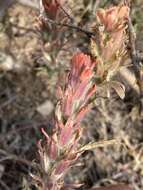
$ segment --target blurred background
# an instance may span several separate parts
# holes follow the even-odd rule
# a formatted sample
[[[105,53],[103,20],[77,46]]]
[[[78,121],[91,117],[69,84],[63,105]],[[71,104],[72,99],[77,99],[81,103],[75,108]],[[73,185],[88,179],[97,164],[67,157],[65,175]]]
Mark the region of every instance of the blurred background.
[[[0,3],[0,190],[34,190],[29,173],[34,171],[33,160],[38,160],[37,147],[37,142],[42,136],[39,128],[43,127],[50,133],[54,107],[57,101],[56,92],[57,83],[63,84],[65,74],[69,67],[69,61],[73,53],[78,50],[86,51],[88,48],[88,40],[85,35],[76,33],[70,29],[66,28],[64,33],[59,31],[58,34],[52,34],[44,28],[41,32],[38,22],[39,8],[38,0],[1,0]],[[143,189],[143,117],[142,110],[139,106],[140,97],[138,95],[138,91],[134,85],[135,77],[132,68],[129,70],[122,70],[117,76],[119,80],[125,84],[126,88],[126,96],[123,101],[113,92],[110,99],[106,98],[97,98],[94,107],[82,123],[82,126],[86,129],[83,137],[80,142],[86,144],[91,141],[99,141],[113,139],[120,139],[120,143],[116,143],[110,146],[105,146],[84,153],[79,159],[77,167],[71,169],[65,180],[68,182],[79,182],[85,184],[79,189],[84,190],[94,186],[96,187],[119,183],[131,184],[135,190],[139,190]],[[97,8],[106,7],[120,3],[120,0],[69,0],[65,6],[69,12],[80,25],[90,30],[90,26],[94,24],[96,20],[95,12]],[[136,49],[141,58],[140,64],[142,70],[143,46],[143,0],[134,0],[132,3],[132,10],[131,17],[136,35]],[[128,51],[130,51],[130,44],[127,44]],[[130,55],[127,62],[131,63]]]

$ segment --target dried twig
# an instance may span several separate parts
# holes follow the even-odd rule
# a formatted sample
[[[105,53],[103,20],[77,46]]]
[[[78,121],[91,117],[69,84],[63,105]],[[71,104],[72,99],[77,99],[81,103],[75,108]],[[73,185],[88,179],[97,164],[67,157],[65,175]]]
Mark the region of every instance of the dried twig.
[[[0,154],[6,156],[4,158],[0,160],[0,162],[4,161],[5,160],[14,160],[21,163],[25,164],[33,168],[34,168],[34,166],[30,161],[23,158],[17,156],[17,155],[9,153],[7,151],[0,149]]]
[[[58,22],[49,18],[46,17],[42,15],[41,18],[43,21],[44,19],[44,22],[48,24],[49,23],[54,25],[61,26],[76,30],[79,32],[81,32],[85,34],[89,37],[97,35],[94,33],[96,32],[92,32],[82,28],[75,25],[64,23]]]
[[[61,4],[59,5],[61,9],[67,17],[72,23],[75,23],[75,21],[73,17],[66,11],[68,10],[65,10],[65,9]]]
[[[106,146],[113,145],[117,143],[118,143],[120,142],[116,139],[111,139],[113,140],[108,140],[97,142],[91,142],[80,148],[77,152],[77,153],[86,151],[87,150],[92,150],[96,148],[101,148],[102,146],[102,148]]]

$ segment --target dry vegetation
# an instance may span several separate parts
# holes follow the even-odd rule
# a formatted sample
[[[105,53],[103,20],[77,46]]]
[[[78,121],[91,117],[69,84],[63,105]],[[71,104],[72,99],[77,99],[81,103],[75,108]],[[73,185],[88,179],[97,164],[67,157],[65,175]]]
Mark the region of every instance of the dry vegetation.
[[[51,126],[51,119],[53,115],[53,109],[57,101],[56,92],[57,83],[63,84],[64,74],[69,68],[69,60],[73,52],[78,49],[86,50],[88,41],[85,35],[80,33],[74,33],[72,29],[66,29],[65,35],[67,35],[66,41],[63,41],[63,33],[59,33],[56,37],[60,42],[58,45],[52,41],[53,36],[45,31],[40,31],[37,27],[37,22],[38,10],[34,7],[24,5],[21,3],[14,3],[8,10],[0,23],[0,190],[30,190],[35,189],[31,184],[30,172],[35,172],[33,163],[37,157],[37,142],[41,137],[40,127],[44,127],[50,134]],[[112,185],[120,183],[130,184],[134,190],[139,190],[143,189],[143,116],[141,104],[143,98],[139,96],[138,91],[134,85],[135,76],[134,69],[131,65],[133,60],[129,57],[127,61],[130,66],[128,72],[120,71],[116,77],[126,85],[126,95],[123,101],[113,92],[110,99],[102,97],[98,97],[94,103],[94,107],[84,120],[82,124],[85,129],[84,135],[81,140],[84,145],[90,142],[97,142],[91,150],[85,151],[79,159],[77,167],[71,169],[65,180],[70,181],[79,182],[84,184],[80,189],[84,190],[92,187],[96,187]],[[100,2],[97,0],[69,0],[70,6],[69,13],[71,12],[74,17],[82,26],[89,27],[89,23],[94,25],[95,19],[95,13],[97,6],[102,7],[108,6],[121,2],[114,0],[103,0]],[[142,0],[133,1],[131,18],[136,36],[136,48],[140,62],[140,69],[142,69],[143,51],[143,4]],[[129,55],[132,48],[130,42],[128,47]],[[109,140],[113,140],[110,144]]]

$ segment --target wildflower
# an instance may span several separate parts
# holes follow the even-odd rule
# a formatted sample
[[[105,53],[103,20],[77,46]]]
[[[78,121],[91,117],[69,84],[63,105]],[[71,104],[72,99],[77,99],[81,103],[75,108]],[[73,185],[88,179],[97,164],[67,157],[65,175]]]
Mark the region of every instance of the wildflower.
[[[106,10],[102,9],[98,10],[96,14],[97,16],[98,22],[103,25],[105,29],[103,32],[102,37],[101,50],[102,54],[101,57],[107,62],[114,58],[120,50],[124,48],[124,43],[126,39],[125,31],[126,27],[125,23],[127,20],[129,16],[129,9],[127,6],[121,5],[119,6],[115,6]]]
[[[62,111],[64,115],[64,116],[68,116],[72,115],[84,107],[87,103],[89,99],[95,91],[96,89],[95,85],[93,85],[92,79],[94,75],[93,68],[94,70],[95,64],[88,55],[82,53],[78,53],[74,55],[71,61],[71,68],[68,79],[66,88],[64,93],[64,97],[60,97],[62,98]]]
[[[63,91],[60,88],[60,95],[61,93],[60,101],[57,106],[55,112],[55,129],[52,135],[50,136],[46,133],[44,129],[41,130],[47,140],[43,146],[41,140],[38,145],[41,164],[43,172],[46,176],[42,178],[44,182],[41,179],[42,183],[41,186],[45,186],[41,188],[42,190],[48,188],[51,190],[59,190],[64,187],[63,182],[63,178],[68,169],[70,168],[80,155],[77,151],[79,139],[81,138],[82,134],[82,130],[80,126],[80,123],[85,115],[91,108],[88,102],[91,97],[96,91],[95,85],[92,80],[94,73],[93,68],[94,70],[95,65],[89,56],[83,53],[76,53],[73,57],[71,61],[71,66],[69,74],[68,72],[68,77],[65,88]]]
[[[59,101],[56,107],[55,112],[55,120],[53,133],[50,137],[43,128],[42,131],[46,139],[45,144],[40,141],[38,147],[39,145],[39,153],[41,164],[41,169],[40,171],[41,177],[36,177],[38,181],[41,186],[41,190],[57,190],[66,189],[67,185],[64,184],[64,177],[69,168],[70,168],[77,159],[82,152],[77,151],[78,147],[79,140],[82,136],[83,131],[80,125],[82,120],[86,114],[91,108],[90,99],[96,91],[96,86],[93,80],[94,74],[94,68],[97,67],[96,71],[101,70],[102,76],[104,80],[104,74],[107,80],[112,75],[111,71],[117,67],[121,60],[119,55],[124,51],[125,32],[125,22],[128,17],[129,11],[128,7],[122,5],[122,6],[115,7],[105,10],[101,9],[97,12],[97,16],[98,22],[104,26],[104,30],[100,32],[99,44],[96,44],[95,38],[91,40],[92,44],[92,47],[94,47],[95,57],[93,54],[94,62],[90,56],[83,53],[76,53],[73,57],[71,61],[70,70],[67,76],[66,84],[64,88],[58,88],[59,96]],[[60,4],[58,3],[63,3],[64,0],[59,2],[55,0],[42,0],[43,5],[46,13],[49,18],[55,19],[59,13],[58,13]],[[117,92],[117,86],[114,81],[114,87]],[[101,69],[97,68],[101,66],[103,67]],[[118,87],[121,87],[119,83]],[[119,88],[120,92],[121,92],[121,88]],[[113,82],[112,85],[113,88]]]
[[[126,19],[128,19],[129,15],[129,7],[124,5],[120,5],[122,6],[115,6],[106,10],[103,9],[99,9],[96,14],[97,16],[98,21],[105,26],[106,30],[111,32],[114,31],[123,25],[124,25]]]
[[[102,31],[99,26],[99,43],[97,43],[97,40],[93,38],[91,41],[90,48],[91,46],[91,52],[96,59],[98,63],[97,66],[97,70],[96,74],[105,80],[109,81],[112,76],[117,72],[121,64],[122,57],[126,54],[125,48],[125,43],[127,39],[126,34],[126,23],[129,16],[129,7],[124,5],[118,5],[120,6],[115,6],[111,8],[107,9],[99,9],[96,14],[97,16],[98,23],[102,26]]]
[[[42,0],[42,2],[45,12],[48,17],[49,18],[54,20],[56,18],[59,11],[60,5],[62,5],[64,2],[64,0]]]

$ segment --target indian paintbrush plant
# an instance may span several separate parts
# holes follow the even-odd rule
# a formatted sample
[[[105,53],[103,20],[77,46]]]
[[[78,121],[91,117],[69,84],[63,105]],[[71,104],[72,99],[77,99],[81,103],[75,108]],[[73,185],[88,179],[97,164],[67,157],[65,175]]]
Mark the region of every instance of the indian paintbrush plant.
[[[49,53],[52,64],[56,62],[55,56],[56,58],[58,54],[65,43],[65,37],[66,31],[65,33],[65,28],[61,25],[58,26],[53,24],[54,21],[59,22],[66,23],[67,21],[67,17],[65,17],[64,10],[62,10],[62,6],[65,1],[63,0],[59,1],[61,2],[54,0],[50,1],[46,0],[41,0],[40,3],[40,18],[41,32],[43,40],[44,42],[48,41],[47,46],[47,53]],[[43,22],[43,18],[46,19],[47,17],[48,21],[49,22]]]
[[[114,75],[118,72],[120,66],[122,66],[122,60],[126,53],[125,44],[127,39],[126,32],[126,25],[129,15],[129,8],[125,5],[121,4],[121,5],[112,7],[107,9],[99,9],[96,14],[97,20],[92,32],[87,31],[86,34],[90,34],[89,52],[85,53],[81,52],[75,52],[71,60],[69,72],[67,74],[64,88],[58,87],[59,100],[55,109],[54,125],[52,135],[48,135],[46,131],[42,129],[45,140],[40,140],[38,144],[38,149],[40,160],[39,173],[36,175],[32,175],[36,183],[36,187],[40,190],[50,190],[73,189],[81,184],[65,184],[64,178],[70,168],[74,166],[75,162],[84,151],[84,147],[80,148],[79,141],[82,137],[83,131],[81,127],[81,121],[90,110],[92,107],[92,99],[98,90],[104,88],[109,96],[110,88],[113,88],[121,98],[124,98],[124,86],[119,82],[112,79]],[[41,4],[43,12],[40,18],[45,25],[49,19],[53,21],[55,29],[56,27],[55,23],[57,18],[57,14],[59,14],[61,5],[63,5],[63,1],[49,0],[42,0]],[[76,25],[75,30],[78,29]],[[84,30],[79,31],[84,32]],[[61,27],[62,23],[60,23]]]

